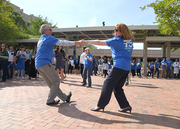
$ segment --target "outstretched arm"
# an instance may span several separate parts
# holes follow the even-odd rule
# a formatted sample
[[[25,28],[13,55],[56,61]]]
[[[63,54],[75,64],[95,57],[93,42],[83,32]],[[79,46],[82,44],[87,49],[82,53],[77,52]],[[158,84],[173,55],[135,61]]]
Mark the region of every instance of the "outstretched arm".
[[[68,46],[81,45],[85,45],[87,42],[83,40],[77,41],[70,41],[64,40],[60,40],[55,44],[58,46]]]
[[[106,40],[87,40],[88,43],[95,45],[107,46]]]

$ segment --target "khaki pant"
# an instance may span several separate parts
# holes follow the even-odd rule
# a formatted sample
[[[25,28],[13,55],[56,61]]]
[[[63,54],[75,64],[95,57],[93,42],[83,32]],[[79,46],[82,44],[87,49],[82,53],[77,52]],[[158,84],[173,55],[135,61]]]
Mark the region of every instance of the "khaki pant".
[[[57,73],[54,68],[54,66],[50,64],[47,64],[42,67],[37,69],[40,74],[43,78],[46,83],[50,89],[47,101],[47,103],[51,103],[54,102],[55,97],[58,96],[62,101],[66,101],[67,97],[67,95],[63,93],[59,87],[60,81],[60,79]]]
[[[102,65],[98,65],[98,74],[102,76],[103,74],[103,72]]]
[[[165,78],[166,77],[165,73],[166,75],[166,69],[161,69],[161,78]]]

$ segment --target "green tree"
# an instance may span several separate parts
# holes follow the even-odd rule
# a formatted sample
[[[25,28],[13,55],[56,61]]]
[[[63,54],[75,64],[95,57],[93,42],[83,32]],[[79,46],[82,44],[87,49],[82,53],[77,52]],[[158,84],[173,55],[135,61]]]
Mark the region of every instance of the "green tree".
[[[18,30],[18,34],[17,39],[28,39],[29,38],[28,31],[28,27],[27,23],[23,20],[23,18],[22,14],[21,14],[17,11],[13,9],[12,12],[12,14],[11,12],[9,17],[14,20],[15,24],[16,26],[17,24]]]
[[[180,36],[180,0],[157,0],[154,2],[149,4],[144,6],[145,7],[140,7],[142,11],[149,7],[153,8],[156,15],[156,23],[158,23],[158,28],[159,28],[161,33],[165,35]]]
[[[43,24],[48,24],[52,27],[50,28],[55,28],[57,24],[53,25],[52,21],[48,21],[48,18],[47,17],[43,18],[42,16],[37,16],[39,17],[31,18],[30,21],[30,25],[31,23],[29,30],[29,34],[33,35],[34,36],[40,37],[41,35],[39,32],[40,26]]]
[[[14,20],[9,17],[10,13],[12,13],[13,8],[12,7],[9,2],[4,0],[0,0],[0,42],[7,43],[8,40],[15,40],[17,38],[18,34],[18,27],[15,25]]]

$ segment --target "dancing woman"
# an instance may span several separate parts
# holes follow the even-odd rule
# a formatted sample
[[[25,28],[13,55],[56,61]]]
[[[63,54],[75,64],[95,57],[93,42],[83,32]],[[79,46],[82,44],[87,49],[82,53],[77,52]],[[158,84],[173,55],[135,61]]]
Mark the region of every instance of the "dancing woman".
[[[114,66],[112,70],[107,78],[104,82],[101,93],[98,103],[96,107],[91,109],[93,111],[98,111],[101,109],[104,111],[105,106],[109,103],[111,96],[113,90],[115,95],[115,96],[121,109],[117,110],[120,112],[123,112],[130,111],[130,114],[132,109],[132,108],[127,100],[123,90],[122,88],[124,85],[126,79],[131,68],[130,62],[133,49],[133,46],[132,35],[129,30],[127,26],[124,24],[120,23],[115,26],[114,35],[114,37],[110,39],[106,40],[89,40],[88,43],[96,45],[101,45],[106,46],[106,45],[110,47],[112,52],[113,62]]]

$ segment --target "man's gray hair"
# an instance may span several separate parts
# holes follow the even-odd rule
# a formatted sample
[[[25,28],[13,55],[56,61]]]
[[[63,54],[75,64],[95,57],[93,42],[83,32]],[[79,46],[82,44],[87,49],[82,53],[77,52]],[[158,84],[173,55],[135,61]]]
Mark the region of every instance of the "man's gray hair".
[[[46,27],[51,25],[46,24],[43,24],[43,26],[42,24],[39,30],[40,33],[43,34],[43,31],[47,29]]]

